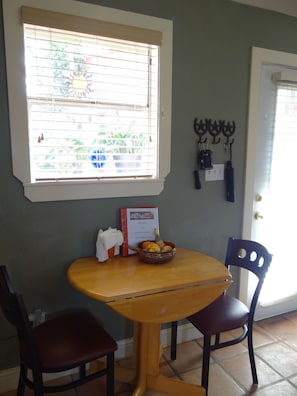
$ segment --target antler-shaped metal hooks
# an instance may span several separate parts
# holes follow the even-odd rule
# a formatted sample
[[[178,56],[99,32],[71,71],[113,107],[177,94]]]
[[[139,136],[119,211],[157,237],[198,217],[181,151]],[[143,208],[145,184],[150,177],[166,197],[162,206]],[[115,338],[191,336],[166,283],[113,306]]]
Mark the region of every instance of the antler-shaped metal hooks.
[[[210,134],[213,138],[212,142],[210,143],[215,144],[221,143],[220,142],[220,138],[216,137],[221,133],[221,127],[220,123],[217,123],[217,121],[212,122],[211,118],[210,120],[209,118],[207,121],[206,119],[208,126],[208,130]]]
[[[200,145],[207,143],[207,138],[201,139],[208,131],[212,138],[211,144],[216,144],[220,143],[221,139],[222,138],[218,137],[221,133],[226,137],[225,145],[227,146],[234,143],[234,138],[230,139],[235,132],[236,126],[234,121],[230,122],[226,122],[225,120],[214,121],[211,119],[207,119],[201,120],[203,119],[194,118],[194,129],[199,138],[198,143]]]
[[[194,123],[194,130],[195,132],[198,136],[199,137],[198,144],[203,144],[207,142],[207,138],[206,138],[202,140],[202,136],[206,134],[207,132],[207,127],[205,122],[204,124],[202,120],[199,121],[198,118],[195,118]]]
[[[227,146],[234,143],[234,139],[233,137],[230,141],[230,137],[235,133],[236,126],[234,120],[231,125],[230,121],[229,123],[228,121],[226,125],[224,121],[224,127],[222,131],[223,133],[226,138],[225,145]]]

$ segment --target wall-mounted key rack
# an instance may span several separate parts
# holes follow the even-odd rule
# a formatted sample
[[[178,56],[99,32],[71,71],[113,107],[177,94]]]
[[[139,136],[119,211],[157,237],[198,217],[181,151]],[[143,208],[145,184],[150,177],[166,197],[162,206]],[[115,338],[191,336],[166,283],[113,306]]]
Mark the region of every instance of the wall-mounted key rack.
[[[234,143],[234,139],[229,139],[234,135],[236,127],[234,120],[232,122],[224,120],[214,120],[206,118],[202,119],[194,118],[194,132],[199,136],[198,144],[204,144],[208,142],[208,138],[204,136],[208,133],[210,134],[212,138],[210,141],[211,144],[218,144],[222,141],[219,135],[223,134],[226,139],[224,144],[229,145]]]
[[[209,171],[213,169],[212,156],[213,151],[208,148],[208,144],[216,145],[222,142],[226,151],[229,150],[229,158],[225,166],[224,172],[226,188],[226,200],[230,202],[235,202],[234,193],[234,172],[232,164],[232,147],[234,143],[233,135],[234,135],[236,128],[235,121],[217,120],[213,120],[209,118],[200,119],[195,117],[194,122],[194,130],[198,137],[197,145],[198,144],[197,162],[198,167],[194,171],[195,188],[200,190],[202,188],[199,175],[199,170],[205,171]],[[221,135],[223,135],[224,139],[221,139]],[[210,138],[206,137],[209,133]],[[214,180],[220,180],[219,178]]]

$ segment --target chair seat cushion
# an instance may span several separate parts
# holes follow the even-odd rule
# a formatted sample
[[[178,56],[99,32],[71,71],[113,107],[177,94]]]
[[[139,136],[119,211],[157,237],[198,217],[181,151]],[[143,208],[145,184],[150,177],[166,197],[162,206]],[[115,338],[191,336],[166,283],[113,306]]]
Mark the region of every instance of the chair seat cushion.
[[[203,335],[211,335],[238,328],[247,323],[249,315],[249,311],[246,305],[239,300],[231,296],[224,294],[202,310],[192,315],[187,318]]]
[[[33,329],[33,334],[37,347],[43,371],[57,371],[66,370],[91,361],[113,352],[117,349],[117,344],[113,339],[87,310],[81,310],[68,312],[47,321]],[[28,360],[27,348],[24,344],[21,348],[21,356],[30,368],[30,363]]]

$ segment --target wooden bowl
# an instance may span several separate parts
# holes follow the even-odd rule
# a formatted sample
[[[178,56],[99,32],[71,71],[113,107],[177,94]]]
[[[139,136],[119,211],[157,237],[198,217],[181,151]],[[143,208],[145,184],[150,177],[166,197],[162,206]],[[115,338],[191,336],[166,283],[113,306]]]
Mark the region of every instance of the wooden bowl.
[[[168,245],[172,247],[172,251],[162,252],[152,252],[146,251],[141,248],[143,242],[138,243],[138,249],[136,249],[138,256],[140,260],[146,263],[153,264],[162,264],[170,261],[175,256],[176,252],[176,245],[170,242],[164,241],[165,245]]]

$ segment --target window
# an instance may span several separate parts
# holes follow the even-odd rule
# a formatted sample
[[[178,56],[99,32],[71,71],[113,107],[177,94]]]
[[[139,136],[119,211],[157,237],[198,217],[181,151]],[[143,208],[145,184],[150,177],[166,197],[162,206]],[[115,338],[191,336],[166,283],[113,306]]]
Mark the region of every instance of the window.
[[[32,201],[147,195],[155,195],[161,192],[170,167],[171,69],[172,22],[68,0],[62,6],[58,0],[52,2],[49,10],[24,6],[24,4],[37,5],[38,1],[4,0],[5,31],[7,54],[7,65],[14,174],[23,182],[25,194]],[[18,21],[15,43],[7,43],[11,38],[12,21]],[[17,48],[21,49],[22,58],[16,54]],[[71,14],[65,13],[63,7],[71,10]],[[122,20],[129,21],[126,26],[122,24]],[[16,18],[21,14],[21,23]],[[13,62],[16,67],[9,67]]]

